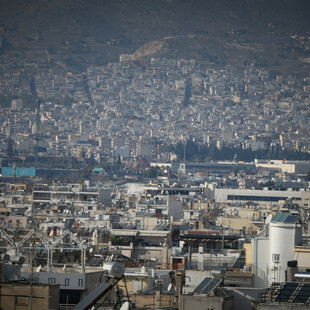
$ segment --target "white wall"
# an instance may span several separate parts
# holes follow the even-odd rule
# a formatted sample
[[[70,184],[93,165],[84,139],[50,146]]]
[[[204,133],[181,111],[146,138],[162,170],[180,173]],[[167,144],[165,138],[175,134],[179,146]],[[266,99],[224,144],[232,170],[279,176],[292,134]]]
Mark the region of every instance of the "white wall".
[[[231,200],[228,200],[228,195],[240,195],[252,197],[252,196],[265,197],[279,197],[283,199],[284,200],[289,197],[296,198],[301,198],[301,192],[299,191],[295,191],[289,190],[285,191],[269,190],[261,190],[241,189],[219,188],[214,188],[214,198],[216,202],[223,202],[221,203],[231,202]],[[263,204],[268,204],[276,203],[278,202],[261,201],[257,201],[258,203]]]
[[[274,282],[285,282],[285,271],[287,268],[287,262],[294,259],[295,252],[293,248],[301,243],[301,224],[271,222],[269,228],[269,236],[265,237],[257,237],[252,240],[252,270],[254,274],[254,284],[256,288],[267,288]],[[278,263],[273,262],[273,254],[280,254]]]
[[[254,274],[254,286],[257,288],[264,288],[268,287],[268,271],[269,267],[268,263],[269,253],[269,237],[267,240],[264,236],[263,238],[256,238],[252,239],[252,270]]]

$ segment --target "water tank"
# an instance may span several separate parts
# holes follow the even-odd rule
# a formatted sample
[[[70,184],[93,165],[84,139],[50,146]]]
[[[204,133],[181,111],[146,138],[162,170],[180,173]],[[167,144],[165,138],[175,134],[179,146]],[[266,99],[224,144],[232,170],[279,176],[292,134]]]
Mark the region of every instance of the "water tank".
[[[25,263],[25,257],[23,256],[18,256],[14,255],[10,257],[10,260],[12,264],[16,264],[21,265]]]
[[[300,225],[294,223],[278,222],[271,222],[269,228],[270,247],[269,254],[269,267],[272,272],[269,272],[269,278],[270,282],[285,282],[285,271],[287,268],[287,262],[293,260],[295,255],[294,248],[296,245],[300,245],[301,235],[302,231]]]
[[[124,265],[118,262],[108,261],[110,262],[105,262],[103,265],[103,270],[106,271],[108,276],[110,277],[114,277],[120,279],[124,275],[125,269]]]
[[[10,255],[6,254],[1,254],[1,259],[3,262],[7,262],[10,261]]]

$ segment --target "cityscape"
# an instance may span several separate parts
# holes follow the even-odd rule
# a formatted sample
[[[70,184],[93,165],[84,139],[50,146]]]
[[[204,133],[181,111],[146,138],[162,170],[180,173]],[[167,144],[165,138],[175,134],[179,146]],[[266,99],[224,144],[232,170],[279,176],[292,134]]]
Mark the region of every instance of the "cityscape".
[[[24,40],[38,46],[17,50],[25,42],[20,39],[13,44],[7,34],[19,26],[15,16],[17,27],[10,29],[11,19],[0,24],[0,259],[0,309],[46,309],[51,310],[106,309],[160,309],[265,310],[278,308],[287,309],[308,309],[310,305],[310,125],[310,121],[309,28],[307,23],[303,34],[289,34],[289,41],[294,42],[299,61],[304,64],[298,73],[273,59],[271,66],[255,59],[229,63],[219,54],[204,61],[193,52],[190,58],[178,44],[179,54],[167,43],[170,37],[141,44],[138,50],[131,41],[127,48],[114,32],[107,44],[114,54],[105,54],[107,62],[94,61],[95,43],[80,44],[74,56],[66,54],[73,41],[69,37],[64,44],[65,48],[41,48],[38,43],[45,40],[39,30]],[[157,6],[151,3],[148,13],[162,9],[167,5],[198,7],[198,2],[172,0]],[[281,37],[287,30],[269,23],[267,29]],[[246,30],[233,30],[234,39],[253,32]],[[40,10],[55,4],[42,1]],[[128,2],[117,1],[117,8]],[[228,18],[237,19],[230,10]],[[188,37],[196,40],[196,34]]]
[[[125,160],[142,156],[147,159],[170,160],[169,147],[188,141],[221,149],[223,146],[245,150],[258,151],[268,150],[273,153],[284,149],[303,159],[309,159],[309,96],[310,82],[308,78],[298,79],[292,76],[272,76],[266,71],[250,65],[242,72],[236,72],[231,66],[220,70],[204,68],[193,60],[171,60],[151,59],[150,63],[143,67],[124,61],[100,67],[88,67],[86,74],[73,74],[69,72],[62,76],[52,73],[36,75],[32,86],[42,102],[38,113],[35,101],[32,108],[25,106],[22,99],[13,99],[10,107],[4,108],[1,113],[2,154],[6,155],[9,141],[13,142],[12,151],[21,156],[34,155],[36,127],[36,114],[40,116],[40,149],[43,157],[47,156],[70,157],[83,159],[92,157],[96,162],[120,157]],[[3,73],[1,83],[3,93],[10,91],[12,96],[20,97],[30,95],[32,91],[29,80]],[[56,104],[51,98],[56,98],[64,104]],[[193,160],[197,154],[192,154],[189,160]]]

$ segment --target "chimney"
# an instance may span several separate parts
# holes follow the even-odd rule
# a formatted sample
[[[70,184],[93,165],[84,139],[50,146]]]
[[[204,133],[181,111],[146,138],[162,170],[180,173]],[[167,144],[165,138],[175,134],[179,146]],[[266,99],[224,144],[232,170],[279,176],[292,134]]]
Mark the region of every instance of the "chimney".
[[[179,310],[180,296],[182,295],[183,281],[184,276],[182,272],[177,272],[176,275],[176,305]]]

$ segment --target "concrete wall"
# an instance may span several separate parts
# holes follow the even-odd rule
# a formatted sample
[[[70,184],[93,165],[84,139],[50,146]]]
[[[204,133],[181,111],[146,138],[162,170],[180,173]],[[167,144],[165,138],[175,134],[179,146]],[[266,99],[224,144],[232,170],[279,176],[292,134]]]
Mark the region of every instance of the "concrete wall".
[[[128,292],[130,295],[135,294],[136,294],[140,291],[146,290],[148,282],[148,277],[143,275],[130,276],[126,275],[126,277],[122,279],[119,283],[120,288],[121,287],[125,287],[125,280]]]
[[[284,191],[274,190],[276,191],[266,190],[261,190],[241,189],[219,188],[214,188],[213,195],[209,194],[210,197],[214,196],[214,201],[224,203],[230,202],[233,200],[228,200],[228,195],[235,196],[248,196],[250,201],[252,197],[277,197],[281,199],[279,200],[284,200],[289,197],[301,199],[301,191],[294,191],[290,190]],[[262,204],[274,204],[278,201],[270,202],[272,201],[262,201],[258,199],[256,200],[252,200]],[[212,191],[212,190],[209,186],[209,190]]]
[[[12,310],[27,310],[31,309],[50,310],[59,310],[59,285],[39,285],[29,286],[31,285],[2,284],[0,293],[1,297],[1,309]]]
[[[268,287],[268,273],[270,266],[268,266],[269,258],[269,254],[270,248],[269,244],[269,240],[263,237],[261,238],[256,238],[252,239],[252,255],[251,253],[252,259],[252,271],[254,274],[254,286],[257,288],[264,288]]]
[[[7,220],[10,224],[9,225],[9,227],[26,227],[29,219],[25,216],[20,216],[16,215],[14,216],[9,216],[8,215]]]
[[[251,301],[253,300],[257,300],[260,293],[265,292],[265,289],[245,288],[234,288],[232,289],[225,289],[228,293],[234,296],[234,310],[247,310],[252,309],[252,305]]]
[[[241,229],[244,227],[246,227],[248,231],[251,223],[251,219],[233,217],[227,218],[222,217],[221,219],[220,217],[220,223],[224,226],[228,226],[233,229]]]
[[[78,273],[54,272],[34,272],[33,274],[35,283],[53,284],[60,285],[60,289],[73,290],[83,290],[87,289],[86,284],[86,274],[77,272]],[[31,274],[30,272],[21,272],[20,274],[22,277],[29,278]]]
[[[156,263],[158,264],[162,264],[164,260],[163,257],[164,252],[163,247],[138,247],[134,249],[134,251],[133,258],[138,260],[139,256],[145,259],[156,259]]]
[[[251,266],[252,264],[252,252],[251,243],[244,243],[243,246],[245,250],[246,258],[245,265],[247,266]]]
[[[172,294],[166,295],[161,295],[157,293],[157,296],[156,294],[152,295],[132,295],[131,298],[132,302],[136,304],[137,307],[141,309],[146,308],[152,307],[157,308],[165,307],[165,309],[169,309],[168,307],[172,307],[170,309],[173,309],[173,305],[174,297]]]
[[[294,260],[297,260],[298,262],[298,266],[299,268],[310,269],[310,249],[306,247],[297,247],[299,248],[295,248]]]
[[[233,296],[223,297],[212,296],[198,295],[197,296],[193,295],[182,295],[180,298],[180,305],[179,309],[182,310],[199,310],[203,309],[210,310],[230,310],[234,309],[234,298]]]

